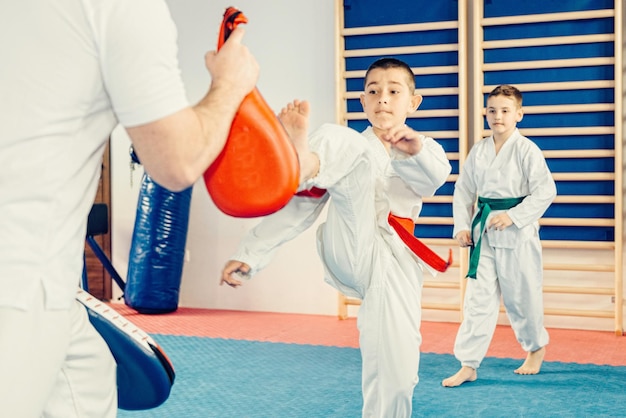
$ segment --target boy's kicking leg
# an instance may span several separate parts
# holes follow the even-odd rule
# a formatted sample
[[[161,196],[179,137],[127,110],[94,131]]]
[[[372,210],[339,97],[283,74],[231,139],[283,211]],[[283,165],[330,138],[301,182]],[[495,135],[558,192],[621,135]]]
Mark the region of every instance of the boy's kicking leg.
[[[310,151],[308,143],[308,135],[310,106],[308,102],[295,100],[282,109],[278,116],[291,140],[296,149],[300,165],[300,184],[316,175],[319,170],[320,163],[317,155]]]
[[[326,272],[332,277],[331,281],[339,288],[348,288],[363,298],[368,287],[373,270],[372,266],[380,247],[375,199],[373,172],[368,154],[367,141],[360,133],[348,127],[332,124],[323,124],[311,133],[307,132],[308,126],[309,103],[295,100],[282,109],[278,116],[290,137],[298,154],[301,174],[300,189],[325,189],[332,198],[327,208],[326,221],[318,229],[318,251],[324,262]]]

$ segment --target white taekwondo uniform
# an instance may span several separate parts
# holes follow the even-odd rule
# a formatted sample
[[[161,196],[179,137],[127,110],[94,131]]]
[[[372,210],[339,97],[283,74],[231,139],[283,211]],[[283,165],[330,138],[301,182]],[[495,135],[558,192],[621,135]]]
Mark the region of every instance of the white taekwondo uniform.
[[[523,201],[506,211],[514,224],[502,230],[490,229],[480,230],[480,224],[473,230],[473,241],[476,246],[480,236],[480,258],[478,264],[476,279],[468,279],[464,304],[464,317],[456,338],[454,352],[461,364],[475,369],[479,367],[487,351],[497,323],[501,295],[512,327],[519,342],[525,351],[534,351],[548,344],[549,336],[543,325],[542,262],[542,250],[539,238],[539,220],[556,196],[556,187],[541,150],[531,140],[521,135],[516,128],[496,155],[493,137],[485,138],[473,146],[455,185],[453,205],[454,227],[453,236],[464,230],[471,230],[472,219],[475,214],[475,202],[478,197],[500,199],[522,197]],[[489,219],[503,211],[494,209],[487,220],[487,226]]]
[[[408,249],[388,223],[388,213],[417,220],[422,206],[422,196],[431,196],[445,181],[451,170],[443,148],[431,138],[421,136],[423,149],[413,157],[395,150],[389,155],[370,127],[361,134],[349,128],[325,123],[309,137],[311,149],[320,158],[320,170],[316,177],[301,185],[301,189],[320,188],[328,190],[322,198],[296,196],[282,210],[263,219],[244,239],[232,259],[242,261],[249,265],[253,274],[267,265],[278,247],[311,226],[329,201],[326,223],[321,224],[317,232],[318,251],[325,268],[325,281],[346,295],[363,299],[358,315],[362,361],[363,417],[411,417],[413,391],[418,379],[421,309],[422,262]]]

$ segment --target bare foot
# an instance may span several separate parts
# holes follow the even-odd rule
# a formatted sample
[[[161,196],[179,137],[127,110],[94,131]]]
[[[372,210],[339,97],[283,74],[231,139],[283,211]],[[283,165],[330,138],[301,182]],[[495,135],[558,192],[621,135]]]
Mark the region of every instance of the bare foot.
[[[319,159],[317,155],[310,151],[308,144],[308,126],[309,122],[310,106],[307,101],[301,101],[296,100],[287,104],[281,111],[278,116],[289,136],[297,152],[300,164],[300,181],[301,183],[315,176],[319,169]]]
[[[516,374],[527,375],[533,375],[539,373],[542,365],[546,350],[545,346],[533,352],[528,352],[527,357],[523,364],[519,368],[514,371]]]
[[[460,370],[455,374],[447,378],[442,381],[442,386],[447,387],[457,387],[461,385],[466,382],[474,382],[477,378],[477,374],[476,370],[468,366],[462,366]]]

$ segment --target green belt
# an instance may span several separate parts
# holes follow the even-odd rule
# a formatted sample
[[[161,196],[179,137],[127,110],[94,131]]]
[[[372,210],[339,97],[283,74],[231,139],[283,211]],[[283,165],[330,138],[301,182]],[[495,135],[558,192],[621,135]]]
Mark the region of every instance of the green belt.
[[[470,234],[473,237],[473,232],[476,226],[480,223],[480,234],[477,242],[470,247],[470,252],[469,269],[466,277],[475,279],[480,255],[481,241],[487,219],[492,210],[507,210],[516,206],[523,201],[524,197],[510,198],[490,198],[478,197],[478,211],[472,223]]]

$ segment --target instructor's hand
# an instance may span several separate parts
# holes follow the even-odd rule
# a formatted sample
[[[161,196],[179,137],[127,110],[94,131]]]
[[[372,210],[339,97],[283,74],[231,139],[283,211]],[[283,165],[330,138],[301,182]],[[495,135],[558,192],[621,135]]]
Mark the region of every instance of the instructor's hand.
[[[205,56],[205,65],[211,76],[211,88],[223,88],[240,101],[249,93],[253,90],[257,82],[259,74],[259,65],[255,58],[249,50],[242,42],[245,32],[244,27],[238,26],[233,31],[230,36],[219,51],[209,51]]]

